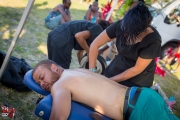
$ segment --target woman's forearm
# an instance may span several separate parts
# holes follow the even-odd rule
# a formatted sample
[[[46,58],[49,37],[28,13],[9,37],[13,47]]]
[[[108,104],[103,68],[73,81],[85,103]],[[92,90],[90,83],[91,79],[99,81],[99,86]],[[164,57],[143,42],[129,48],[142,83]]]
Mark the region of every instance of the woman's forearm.
[[[92,43],[89,50],[89,68],[95,68],[96,66],[96,60],[98,55],[98,51],[100,47],[110,41],[112,40],[108,37],[108,36],[106,32],[106,30],[104,30],[100,35],[96,37],[96,38]]]
[[[114,81],[119,82],[127,80],[141,73],[142,72],[138,71],[135,67],[131,67],[133,68],[130,68],[120,74],[117,75],[110,78],[111,79]]]
[[[95,45],[92,44],[92,45],[89,50],[89,68],[95,68],[96,66],[96,61],[98,54],[98,50],[99,48]]]
[[[152,60],[153,59],[146,59],[139,57],[138,58],[136,62],[135,66],[132,67],[121,73],[117,75],[112,77],[113,78],[109,78],[117,82],[119,82],[127,80],[139,74],[143,71],[144,71],[145,68],[149,65]]]

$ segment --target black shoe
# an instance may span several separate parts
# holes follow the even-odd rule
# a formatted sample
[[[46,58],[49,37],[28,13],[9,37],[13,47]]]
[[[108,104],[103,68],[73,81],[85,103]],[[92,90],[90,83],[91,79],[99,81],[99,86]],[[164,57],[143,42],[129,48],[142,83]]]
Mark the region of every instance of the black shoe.
[[[44,98],[38,98],[36,102],[36,104],[37,104]]]

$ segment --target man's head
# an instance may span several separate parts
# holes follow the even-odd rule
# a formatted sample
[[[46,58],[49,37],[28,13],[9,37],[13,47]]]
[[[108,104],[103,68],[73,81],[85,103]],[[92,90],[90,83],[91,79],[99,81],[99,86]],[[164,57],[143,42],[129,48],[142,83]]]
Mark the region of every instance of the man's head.
[[[70,8],[71,4],[71,0],[64,0],[62,1],[65,8],[68,9]]]
[[[109,21],[101,20],[97,20],[97,24],[99,24],[103,29],[104,31],[109,25],[110,27],[110,22]]]
[[[123,36],[125,37],[129,36],[128,37],[131,41],[132,39],[131,43],[134,42],[132,43],[136,42],[132,40],[135,40],[136,40],[137,36],[141,33],[145,31],[150,24],[152,20],[152,17],[150,12],[146,6],[141,2],[139,2],[135,5],[127,12],[122,20],[121,28],[126,35],[127,36]],[[124,40],[126,40],[125,38]]]
[[[50,91],[52,86],[60,77],[63,70],[64,69],[51,60],[43,60],[37,64],[34,68],[32,72],[32,76],[36,83],[38,83],[41,87],[41,88],[45,90]]]
[[[93,3],[91,7],[91,11],[93,12],[97,12],[98,10],[98,2],[97,1],[93,2]]]

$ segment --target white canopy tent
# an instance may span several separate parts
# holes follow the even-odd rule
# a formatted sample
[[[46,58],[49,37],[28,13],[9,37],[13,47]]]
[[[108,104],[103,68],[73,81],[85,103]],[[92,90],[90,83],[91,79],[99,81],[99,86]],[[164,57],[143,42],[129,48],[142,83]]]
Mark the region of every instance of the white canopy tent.
[[[1,67],[0,72],[0,80],[8,63],[11,55],[16,43],[17,43],[17,41],[22,30],[29,14],[33,5],[35,0],[29,0],[27,5],[22,16],[18,26],[14,37],[9,48],[5,58]],[[118,2],[118,0],[115,0],[113,6],[107,16],[106,19],[108,21],[115,7]]]

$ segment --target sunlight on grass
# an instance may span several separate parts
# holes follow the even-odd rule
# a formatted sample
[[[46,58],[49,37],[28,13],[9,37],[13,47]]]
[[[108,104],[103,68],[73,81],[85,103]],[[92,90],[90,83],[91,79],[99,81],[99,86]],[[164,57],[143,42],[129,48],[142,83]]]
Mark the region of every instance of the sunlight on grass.
[[[6,30],[8,30],[6,29],[10,26],[9,25],[5,25],[5,26],[0,27],[0,32],[2,32]]]
[[[23,29],[20,34],[19,37],[22,37],[26,32],[27,31]]]
[[[10,38],[10,32],[11,31],[7,30],[3,33],[2,38],[2,39],[7,40]]]
[[[42,44],[38,46],[38,49],[43,53],[46,55],[47,55],[47,45]]]
[[[27,0],[1,0],[0,3],[1,6],[6,7],[14,7],[18,8],[25,7],[26,3],[27,5]]]
[[[16,29],[12,29],[14,30],[9,31],[11,30],[5,30],[7,31],[3,32],[2,37],[3,40],[7,40],[12,39],[15,35]],[[23,36],[26,32],[26,30],[22,30],[22,31],[19,36],[19,38]]]

